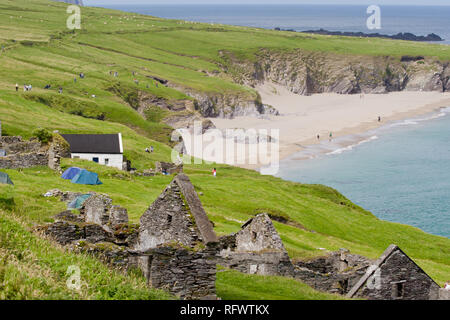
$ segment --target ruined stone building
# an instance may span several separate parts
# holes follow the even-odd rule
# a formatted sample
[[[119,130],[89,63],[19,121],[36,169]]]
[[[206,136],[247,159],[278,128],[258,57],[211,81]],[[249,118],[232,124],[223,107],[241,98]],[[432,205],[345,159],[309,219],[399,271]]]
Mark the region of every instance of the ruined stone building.
[[[55,135],[54,141],[49,145],[41,144],[37,138],[33,138],[28,141],[24,141],[21,136],[0,136],[0,169],[12,169],[29,168],[39,166],[48,166],[52,169],[59,169],[60,163],[60,158],[67,156],[68,150],[65,149],[66,146],[60,140],[58,135]]]
[[[183,174],[179,174],[150,207],[141,218],[138,240],[134,249],[137,255],[137,264],[148,280],[150,285],[156,288],[164,288],[178,296],[184,299],[215,299],[216,261],[218,238],[214,232],[212,223],[208,218],[189,178]]]
[[[357,297],[362,297],[374,300],[433,300],[438,299],[440,287],[412,260],[396,245],[391,245],[374,264],[370,266],[365,274],[353,287],[346,296],[350,298]]]
[[[246,273],[264,275],[278,275],[289,276],[293,275],[294,269],[288,254],[279,235],[276,230],[270,218],[267,214],[263,213],[256,216],[245,223],[239,232],[220,238],[220,253],[219,264]]]
[[[343,249],[312,260],[292,262],[269,216],[264,212],[247,221],[238,232],[218,239],[189,178],[180,173],[142,215],[139,226],[129,224],[127,210],[112,203],[111,198],[103,194],[91,193],[81,206],[80,214],[75,214],[71,211],[65,211],[55,216],[55,222],[38,228],[46,234],[51,236],[60,244],[101,257],[113,266],[124,269],[139,268],[150,286],[167,290],[182,299],[216,299],[216,264],[248,274],[273,275],[291,277],[307,284],[317,290],[344,295],[350,298],[365,298],[375,300],[410,300],[449,299],[449,292],[442,289],[397,246],[391,245],[376,262]],[[52,190],[46,193],[70,204],[84,194]]]
[[[326,256],[317,258],[306,262],[298,261],[294,263],[295,267],[295,272],[294,277],[299,280],[307,284],[317,290],[344,295],[352,288],[365,273],[372,261],[360,255],[351,254],[347,249],[342,249]]]

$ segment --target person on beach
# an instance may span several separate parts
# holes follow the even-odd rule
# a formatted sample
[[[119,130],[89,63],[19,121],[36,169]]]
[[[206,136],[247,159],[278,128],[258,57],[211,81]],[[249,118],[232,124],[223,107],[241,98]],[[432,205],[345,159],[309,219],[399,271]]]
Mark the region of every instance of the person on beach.
[[[321,135],[317,134],[317,140],[320,140],[320,136]]]
[[[378,116],[378,122],[381,122],[381,116]]]
[[[329,135],[329,140],[332,141],[333,136],[331,131]]]
[[[217,176],[217,172],[216,168],[214,168],[212,174],[213,172],[213,176],[216,177]]]

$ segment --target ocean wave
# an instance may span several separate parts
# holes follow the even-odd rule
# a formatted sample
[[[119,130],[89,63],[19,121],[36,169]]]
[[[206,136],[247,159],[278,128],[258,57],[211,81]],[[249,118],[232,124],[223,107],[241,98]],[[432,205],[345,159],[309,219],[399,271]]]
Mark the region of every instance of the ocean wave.
[[[372,136],[369,138],[358,142],[358,143],[341,148],[340,148],[328,153],[325,154],[328,155],[333,155],[340,154],[346,151],[350,151],[354,148],[360,145],[368,142],[373,141],[378,139],[378,136]]]
[[[428,116],[421,118],[417,118],[407,119],[397,122],[396,122],[392,124],[388,126],[390,127],[402,126],[411,125],[416,125],[420,123],[420,122],[432,120],[446,116],[450,113],[450,107],[445,107],[447,108],[441,108],[439,113],[434,113]]]

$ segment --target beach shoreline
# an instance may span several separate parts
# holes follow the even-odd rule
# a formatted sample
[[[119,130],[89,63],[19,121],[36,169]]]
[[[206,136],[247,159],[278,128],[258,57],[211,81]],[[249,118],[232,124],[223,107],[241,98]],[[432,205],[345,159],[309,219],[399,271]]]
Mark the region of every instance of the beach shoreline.
[[[367,138],[366,133],[390,123],[437,112],[442,108],[450,107],[450,94],[439,92],[395,92],[383,94],[365,94],[343,95],[327,93],[308,96],[303,96],[292,93],[282,86],[271,83],[265,83],[255,89],[260,93],[263,103],[272,106],[280,112],[280,116],[244,117],[237,117],[233,119],[226,119],[210,118],[217,128],[222,130],[235,128],[265,130],[278,129],[280,133],[279,146],[279,161],[294,157],[307,148],[329,141],[329,136],[332,132],[332,142],[348,136],[361,136],[360,141]],[[242,164],[237,166],[249,169],[259,169],[261,165]],[[359,142],[357,139],[344,144],[340,144],[335,148],[342,148]],[[299,157],[295,159],[301,160],[303,158]],[[377,121],[380,116],[382,121]]]

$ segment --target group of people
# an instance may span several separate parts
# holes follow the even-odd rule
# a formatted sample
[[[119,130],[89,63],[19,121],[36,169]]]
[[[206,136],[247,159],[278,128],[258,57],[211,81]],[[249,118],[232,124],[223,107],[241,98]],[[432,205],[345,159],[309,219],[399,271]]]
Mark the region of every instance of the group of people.
[[[23,89],[25,91],[31,91],[32,89],[32,85],[30,84],[28,85],[24,84]],[[15,89],[17,93],[19,90],[19,86],[16,82]]]
[[[329,141],[331,141],[333,137],[333,135],[331,131],[329,134]],[[381,116],[378,116],[378,122],[381,122],[382,120]],[[320,134],[317,134],[317,140],[320,140]]]
[[[31,91],[33,87],[32,86],[31,84],[27,84],[29,85],[24,84],[23,89],[25,91]],[[63,89],[62,86],[59,86],[58,91],[60,94],[63,93]],[[83,79],[85,78],[85,75],[82,71],[79,75],[80,78]],[[15,88],[16,92],[20,91],[19,90],[19,84],[16,83]],[[47,90],[51,88],[51,86],[52,85],[48,84],[43,88]],[[77,82],[77,78],[75,76],[74,80],[75,84]]]
[[[333,137],[333,135],[331,131],[329,134],[329,140],[331,141]],[[320,140],[320,134],[317,134],[317,140]]]

